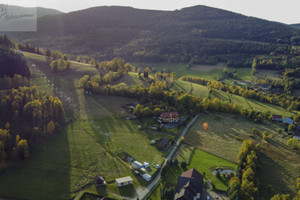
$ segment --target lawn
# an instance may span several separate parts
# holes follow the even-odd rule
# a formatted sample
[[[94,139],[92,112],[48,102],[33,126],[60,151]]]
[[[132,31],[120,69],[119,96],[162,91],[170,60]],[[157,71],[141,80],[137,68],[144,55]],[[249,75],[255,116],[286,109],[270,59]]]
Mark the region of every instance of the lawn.
[[[260,168],[258,172],[258,176],[261,183],[259,189],[261,190],[260,194],[266,199],[268,199],[276,193],[293,193],[296,191],[295,178],[300,176],[300,158],[299,153],[293,151],[286,146],[286,142],[290,137],[287,133],[279,134],[278,135],[277,130],[283,127],[270,123],[264,124],[260,124],[252,122],[240,116],[221,113],[209,113],[207,114],[201,114],[199,118],[191,128],[185,137],[185,143],[199,148],[228,160],[235,162],[243,140],[248,139],[253,139],[262,145],[262,150],[259,155],[260,159]],[[268,131],[271,136],[266,141],[257,136],[250,135],[252,128],[257,128],[261,132]],[[202,127],[202,122],[207,121],[209,124],[209,129],[205,132]],[[266,187],[271,184],[274,190],[268,193]],[[184,151],[180,154],[188,154],[189,151]],[[277,173],[277,177],[273,175]]]
[[[156,173],[153,166],[163,162],[165,152],[161,152],[155,147],[151,145],[152,134],[137,130],[138,122],[121,119],[121,105],[135,101],[127,98],[92,95],[84,94],[83,90],[78,87],[79,79],[86,74],[92,75],[98,73],[98,71],[86,64],[72,62],[72,70],[59,73],[52,73],[49,67],[49,61],[45,57],[28,53],[24,53],[33,63],[37,65],[37,69],[32,67],[33,75],[31,82],[32,85],[37,85],[38,90],[53,95],[59,96],[63,103],[66,113],[68,125],[58,136],[53,136],[44,141],[42,145],[33,150],[30,159],[10,168],[7,173],[1,174],[0,185],[0,194],[6,197],[12,198],[29,199],[67,199],[81,194],[85,191],[100,195],[108,196],[116,199],[131,198],[135,198],[137,192],[143,189],[148,183],[141,178],[135,178],[132,170],[129,164],[121,160],[117,155],[119,152],[125,152],[141,162],[148,161],[151,166],[150,174]],[[107,187],[97,190],[93,183],[93,179],[96,174],[100,174],[104,176],[107,181],[112,181],[116,178],[127,176],[131,176],[134,180],[133,187],[128,187],[121,189],[117,188],[115,183],[108,184]],[[108,145],[105,143],[106,139],[105,133],[110,132]],[[69,122],[71,118],[74,122]]]
[[[178,91],[182,91],[189,94],[202,98],[208,97],[209,93],[208,92],[208,88],[205,86],[203,86],[198,84],[187,82],[186,81],[176,80],[173,87],[172,86],[171,90]]]
[[[160,199],[161,192],[161,188],[176,187],[177,181],[177,177],[181,175],[181,173],[189,169],[194,168],[198,171],[203,175],[205,172],[205,177],[204,182],[208,182],[206,181],[210,179],[217,189],[226,191],[228,182],[229,181],[222,176],[219,179],[210,171],[219,167],[225,169],[229,169],[236,170],[237,164],[223,159],[219,157],[201,150],[194,147],[183,144],[179,149],[178,152],[174,155],[173,159],[178,159],[179,165],[169,167],[166,174],[163,178],[161,184],[154,190],[149,199]],[[184,160],[188,165],[186,169],[181,169],[180,164]]]
[[[211,98],[218,98],[225,101],[230,101],[228,102],[234,103],[246,109],[251,109],[261,111],[269,111],[273,114],[281,115],[285,117],[290,117],[296,114],[291,112],[290,112],[281,107],[280,107],[276,105],[264,103],[252,99],[248,99],[237,95],[232,94],[228,94],[225,92],[219,90],[213,89],[213,91],[211,95]]]
[[[212,181],[215,185],[217,189],[222,190],[226,190],[228,186],[228,180],[227,180],[222,176],[218,179],[211,171],[218,168],[226,169],[230,169],[236,171],[237,166],[238,165],[230,161],[228,161],[222,158],[206,152],[202,150],[198,149],[194,147],[186,146],[182,146],[177,155],[177,158],[179,162],[180,162],[184,161],[188,163],[188,168],[194,168],[200,172],[202,174],[206,173],[205,174],[205,178]]]

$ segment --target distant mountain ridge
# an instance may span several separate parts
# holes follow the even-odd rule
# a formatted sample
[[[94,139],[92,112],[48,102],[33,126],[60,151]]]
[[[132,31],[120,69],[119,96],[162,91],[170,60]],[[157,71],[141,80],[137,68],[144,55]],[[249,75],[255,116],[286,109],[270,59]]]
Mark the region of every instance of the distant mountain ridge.
[[[291,27],[300,29],[300,23],[296,24],[292,24],[290,25]]]
[[[278,45],[290,45],[293,37],[300,35],[300,29],[299,31],[284,24],[268,21],[206,6],[195,6],[174,11],[165,11],[143,10],[129,7],[107,6],[101,6],[73,12],[46,16],[38,18],[38,31],[34,33],[16,33],[8,34],[19,41],[31,43],[40,47],[60,50],[72,54],[86,54],[95,56],[96,58],[105,59],[117,56],[131,60],[137,60],[164,61],[171,59],[176,61],[177,57],[185,62],[195,56],[223,55],[240,53],[243,54],[253,54],[255,53],[266,54],[276,50]]]

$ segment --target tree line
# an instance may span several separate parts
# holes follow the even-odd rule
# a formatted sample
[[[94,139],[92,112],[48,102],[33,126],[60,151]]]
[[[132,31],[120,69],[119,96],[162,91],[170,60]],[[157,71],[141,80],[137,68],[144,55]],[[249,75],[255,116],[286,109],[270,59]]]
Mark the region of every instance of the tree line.
[[[251,200],[259,199],[258,186],[259,181],[257,177],[258,163],[258,157],[257,153],[259,149],[259,145],[255,145],[253,140],[244,140],[238,155],[239,162],[237,171],[236,176],[230,179],[229,184],[228,194],[230,200],[242,199],[246,199]]]

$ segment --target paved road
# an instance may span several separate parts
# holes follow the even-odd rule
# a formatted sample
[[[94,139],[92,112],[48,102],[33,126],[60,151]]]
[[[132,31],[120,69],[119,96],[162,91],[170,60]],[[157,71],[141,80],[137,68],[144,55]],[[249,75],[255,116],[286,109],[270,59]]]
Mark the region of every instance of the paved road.
[[[158,175],[156,177],[147,187],[143,192],[138,195],[138,197],[140,200],[144,199],[153,188],[159,181],[161,177],[161,171],[164,166],[165,168],[166,162],[170,160],[175,152],[181,141],[181,138],[185,136],[185,135],[188,131],[190,127],[196,120],[199,116],[199,115],[200,114],[196,115],[184,129],[181,134],[176,143],[165,160],[159,171]]]

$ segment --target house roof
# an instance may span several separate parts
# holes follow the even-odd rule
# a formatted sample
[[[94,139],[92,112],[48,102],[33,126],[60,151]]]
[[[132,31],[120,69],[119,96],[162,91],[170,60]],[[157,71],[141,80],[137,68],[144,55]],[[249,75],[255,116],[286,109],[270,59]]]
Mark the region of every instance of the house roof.
[[[184,177],[193,178],[203,180],[203,175],[202,177],[201,173],[200,173],[195,169],[193,168],[189,170],[182,173],[181,176]]]
[[[300,131],[296,131],[293,136],[295,136],[300,137]]]
[[[278,119],[282,119],[282,115],[274,115],[271,117]]]
[[[163,145],[163,146],[168,144],[169,139],[167,138],[165,138],[161,140],[159,144],[159,145]]]
[[[132,181],[134,180],[129,176],[125,177],[124,177],[116,179],[116,181],[118,184],[121,183]]]
[[[162,115],[160,117],[164,119],[167,118],[175,118],[179,117],[179,113],[177,112],[165,112],[160,114]]]

